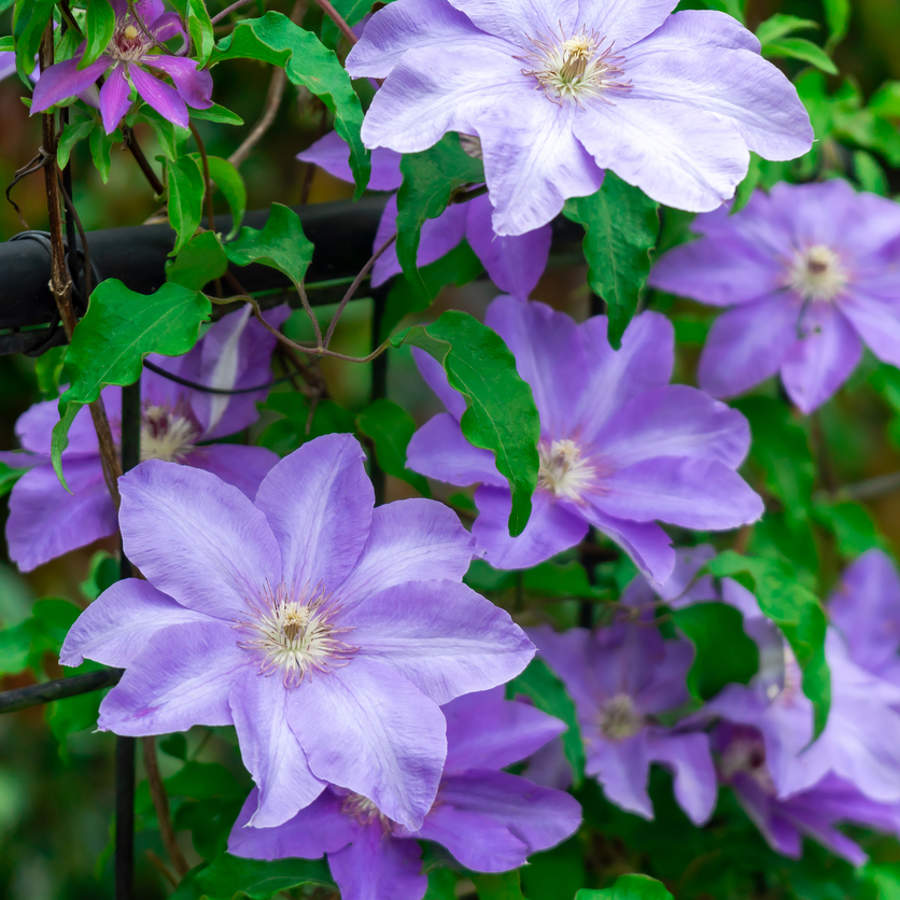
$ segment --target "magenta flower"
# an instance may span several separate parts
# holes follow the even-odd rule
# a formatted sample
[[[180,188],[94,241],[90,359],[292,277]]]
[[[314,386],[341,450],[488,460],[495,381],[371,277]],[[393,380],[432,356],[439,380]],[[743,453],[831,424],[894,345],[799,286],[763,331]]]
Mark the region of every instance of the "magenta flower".
[[[487,196],[480,196],[463,203],[451,204],[438,218],[426,220],[422,228],[417,260],[420,267],[439,259],[455,247],[465,238],[484,266],[490,278],[500,290],[522,298],[528,297],[546,268],[552,236],[549,224],[516,237],[503,237],[495,234],[491,225],[491,204]],[[335,132],[331,132],[296,156],[300,160],[318,165],[333,176],[349,183],[354,183],[349,164],[349,147]],[[372,173],[368,187],[374,190],[395,191],[401,186],[400,155],[388,149],[376,149],[372,154]],[[377,287],[401,271],[394,244],[373,265],[371,284]],[[397,199],[394,195],[388,200],[375,237],[374,248],[379,248],[397,232]]]
[[[508,486],[495,467],[492,453],[468,444],[458,423],[465,408],[463,399],[449,387],[440,367],[424,354],[415,355],[421,372],[448,409],[417,430],[408,447],[408,467],[429,477],[459,485],[479,484],[474,496],[480,512],[472,531],[489,564],[504,569],[527,568],[581,542],[591,525],[621,545],[654,584],[664,583],[675,566],[675,553],[658,520],[688,528],[707,530],[729,529],[758,519],[764,508],[761,500],[736,473],[749,447],[749,430],[744,416],[694,388],[668,384],[673,365],[674,341],[672,326],[664,316],[644,312],[627,327],[620,351],[612,350],[606,338],[607,317],[596,316],[581,324],[543,304],[500,297],[488,307],[485,322],[502,337],[515,356],[519,375],[532,387],[541,422],[539,479],[530,520],[521,536],[510,538],[507,525],[511,500]]]
[[[866,670],[866,660],[857,660],[839,632],[830,627],[826,640],[826,658],[831,674],[831,705],[826,728],[813,744],[813,707],[802,691],[802,674],[790,649],[773,625],[761,615],[755,596],[732,579],[722,579],[722,599],[738,608],[744,616],[746,632],[760,645],[761,670],[749,685],[730,684],[705,706],[706,711],[734,724],[754,727],[761,735],[775,796],[782,799],[811,789],[827,776],[837,776],[876,803],[900,803],[900,686]]]
[[[701,239],[670,251],[657,264],[649,279],[655,287],[727,309],[714,323],[703,351],[698,372],[700,386],[717,397],[736,396],[778,372],[788,393],[801,412],[810,413],[834,394],[858,364],[864,343],[883,361],[900,366],[900,269],[896,262],[900,247],[900,207],[891,200],[856,191],[843,180],[822,183],[801,185],[778,184],[767,194],[757,191],[746,208],[731,216],[724,210],[698,217],[694,225]]]
[[[559,213],[566,199],[598,191],[607,168],[660,202],[692,211],[712,210],[731,197],[748,170],[750,149],[768,159],[791,159],[809,151],[814,136],[807,115],[787,77],[759,55],[759,41],[732,18],[713,11],[687,11],[670,15],[676,0],[634,0],[612,3],[575,3],[570,0],[503,0],[397,0],[373,16],[346,61],[351,75],[386,79],[370,106],[361,133],[366,144],[405,153],[425,150],[450,130],[479,137],[483,150],[486,179],[494,209],[494,230],[501,235],[520,234],[543,225]]]
[[[421,850],[415,839],[431,840],[443,845],[468,869],[480,872],[502,872],[523,866],[530,854],[553,846],[573,834],[582,819],[578,803],[565,793],[535,785],[524,778],[504,773],[501,769],[524,758],[565,729],[562,723],[525,704],[505,701],[500,690],[466,695],[443,707],[447,720],[447,760],[436,799],[419,829],[406,828],[379,812],[378,808],[364,797],[333,789],[323,792],[315,802],[277,829],[247,827],[256,802],[255,791],[248,799],[229,838],[228,851],[238,856],[269,860],[290,857],[317,858],[327,854],[329,866],[345,900],[389,897],[393,900],[423,900],[428,881],[421,871]]]
[[[416,830],[432,806],[446,755],[445,720],[439,706],[464,693],[495,687],[521,672],[535,649],[508,614],[460,583],[472,556],[471,539],[450,508],[424,499],[400,501],[373,509],[374,496],[359,443],[350,435],[330,434],[310,442],[277,463],[261,483],[254,501],[210,473],[153,459],[122,476],[120,522],[125,553],[148,580],[122,580],[99,597],[77,620],[62,647],[61,663],[76,666],[84,656],[126,671],[101,705],[98,727],[127,735],[159,734],[202,725],[234,724],[244,761],[260,791],[251,824],[264,828],[282,824],[317,798],[329,783],[369,799],[391,820]]]
[[[700,826],[709,818],[715,805],[717,792],[716,777],[706,733],[695,730],[660,726],[657,716],[685,704],[689,698],[685,684],[693,653],[691,645],[681,640],[663,640],[652,620],[652,611],[626,624],[604,627],[592,632],[579,627],[560,634],[545,626],[529,630],[539,652],[564,683],[574,701],[586,753],[586,773],[598,779],[610,801],[626,810],[652,820],[653,810],[647,787],[651,762],[660,763],[673,771],[675,796],[691,820]],[[641,590],[627,594],[622,600],[634,609],[641,598]],[[636,579],[643,590],[643,579]]]
[[[35,404],[18,419],[16,433],[25,453],[3,454],[2,459],[16,467],[30,467],[12,489],[6,535],[10,557],[22,571],[29,571],[63,554],[117,532],[116,514],[104,481],[97,440],[88,409],[80,410],[69,432],[69,445],[62,455],[63,468],[71,494],[60,483],[50,461],[51,432],[59,417],[56,400]],[[256,403],[265,397],[265,391],[229,396],[198,392],[146,370],[141,379],[142,408],[141,451],[142,459],[164,459],[210,470],[252,497],[264,475],[278,459],[275,453],[261,447],[209,442],[245,429],[257,418]],[[249,309],[227,316],[211,327],[192,351],[178,359],[153,355],[148,358],[179,377],[216,388],[239,389],[264,384],[270,377],[270,357],[276,340],[251,316]],[[121,388],[107,386],[101,394],[116,442],[120,435]],[[265,314],[270,323],[278,325],[287,317],[287,309]]]
[[[212,77],[208,71],[200,69],[195,61],[180,55],[152,52],[174,36],[180,35],[187,41],[184,27],[176,12],[165,12],[162,0],[136,0],[130,8],[126,0],[111,0],[117,19],[114,33],[106,52],[85,68],[79,69],[84,47],[78,56],[55,64],[42,73],[34,89],[31,113],[41,112],[66,99],[80,94],[106,73],[106,78],[99,92],[99,109],[106,134],[113,132],[130,107],[132,86],[145,102],[165,118],[182,127],[188,127],[189,116],[187,106],[203,110],[212,106]],[[174,87],[147,71],[148,67],[170,77]]]
[[[766,764],[765,746],[759,732],[751,728],[722,723],[713,732],[713,744],[719,756],[718,768],[723,781],[731,786],[748,815],[775,851],[790,857],[799,858],[802,852],[802,836],[809,836],[854,865],[862,865],[868,857],[859,846],[836,828],[837,824],[848,823],[875,828],[884,832],[900,834],[900,805],[871,801],[851,783],[832,774],[827,775],[807,789],[780,799]]]

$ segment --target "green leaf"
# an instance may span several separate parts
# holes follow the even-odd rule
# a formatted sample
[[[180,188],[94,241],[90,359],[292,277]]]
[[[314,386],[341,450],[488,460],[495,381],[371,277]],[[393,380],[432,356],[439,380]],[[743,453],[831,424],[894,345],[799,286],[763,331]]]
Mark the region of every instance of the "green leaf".
[[[117,559],[105,551],[98,551],[91,559],[88,577],[80,583],[79,588],[83,595],[91,602],[120,578],[120,564]]]
[[[31,635],[26,623],[21,623],[15,626],[0,629],[0,674],[15,674],[28,667],[31,644]]]
[[[818,30],[820,26],[815,20],[805,19],[794,15],[778,13],[772,16],[761,23],[756,30],[756,34],[761,44],[765,46],[769,43],[796,32],[804,30]]]
[[[806,429],[792,415],[787,405],[773,398],[761,396],[749,396],[736,401],[734,405],[748,418],[752,435],[750,454],[750,465],[761,473],[766,488],[782,503],[787,517],[795,521],[806,520],[816,476],[816,469]]]
[[[55,6],[55,0],[16,0],[13,15],[13,34],[15,38],[16,66],[20,77],[25,83],[29,83],[28,77],[35,69],[35,57],[38,52],[44,30],[52,18]]]
[[[244,124],[244,119],[233,111],[223,106],[214,103],[211,107],[204,109],[191,109],[191,117],[194,119],[210,121],[216,123],[236,126],[240,126]]]
[[[162,157],[171,162],[178,158],[181,147],[191,135],[190,130],[176,125],[163,117],[145,103],[141,105],[136,112],[126,117],[126,122],[132,120],[130,124],[140,121],[146,122],[153,130],[162,151]]]
[[[200,66],[205,65],[213,50],[215,41],[213,26],[204,0],[187,0],[186,7],[186,17],[189,34],[194,46],[194,55]]]
[[[868,105],[870,110],[878,116],[888,118],[900,118],[900,81],[889,81],[882,85],[871,98]]]
[[[586,880],[585,855],[577,838],[572,838],[550,850],[530,855],[527,865],[521,871],[523,887],[527,895],[538,899],[556,897],[572,898]]]
[[[562,738],[564,752],[572,770],[574,788],[580,788],[584,775],[585,755],[574,703],[559,678],[553,673],[542,659],[538,658],[532,661],[524,672],[507,684],[507,697],[513,697],[517,694],[524,694],[531,698],[537,708],[562,720],[568,727]]]
[[[830,32],[829,44],[833,46],[845,37],[849,29],[851,14],[851,0],[823,0],[823,4],[826,22]]]
[[[754,593],[764,615],[776,624],[790,646],[803,675],[803,690],[814,706],[814,738],[821,734],[827,721],[831,698],[830,674],[825,657],[826,615],[819,600],[808,588],[797,582],[792,566],[783,561],[745,557],[733,551],[726,551],[709,562],[707,570],[717,577],[734,577]]]
[[[851,501],[831,503],[818,503],[813,508],[813,515],[816,521],[833,534],[839,553],[847,559],[853,559],[870,549],[877,547],[889,551],[888,542],[879,532],[876,524],[869,510],[861,504]]]
[[[674,900],[673,896],[662,883],[646,875],[638,874],[629,874],[618,877],[616,881],[611,887],[600,890],[582,890],[577,893],[575,900]]]
[[[430,149],[414,154],[403,155],[400,165],[403,181],[397,195],[397,252],[398,260],[405,275],[424,290],[424,285],[417,269],[417,253],[423,224],[426,220],[438,217],[446,210],[454,191],[467,184],[484,180],[482,162],[469,156],[462,148],[457,134],[449,133]]]
[[[335,116],[335,129],[350,147],[350,163],[359,196],[368,182],[370,171],[369,155],[360,137],[363,114],[360,102],[347,73],[333,52],[324,46],[314,34],[301,28],[282,13],[269,11],[262,17],[238,22],[232,33],[221,40],[211,58],[211,66],[226,60],[242,58],[254,59],[283,67],[290,81],[296,85],[301,85],[317,96]]]
[[[59,138],[57,146],[57,160],[59,168],[64,169],[68,164],[72,149],[78,143],[93,131],[97,123],[91,119],[78,119],[70,122],[65,126]]]
[[[384,398],[377,400],[356,416],[357,430],[372,441],[377,461],[382,470],[387,474],[405,481],[414,487],[423,496],[430,497],[431,493],[426,479],[421,475],[406,468],[406,458],[407,446],[416,428],[416,422],[407,411],[398,405]]]
[[[474,446],[490,450],[494,454],[497,469],[509,482],[512,495],[509,529],[512,536],[520,534],[526,526],[531,510],[531,496],[537,484],[539,462],[537,445],[540,435],[540,423],[530,386],[520,378],[516,370],[514,357],[499,336],[467,313],[450,309],[432,324],[415,326],[402,332],[393,339],[394,347],[404,343],[422,348],[443,365],[450,386],[461,393],[466,400],[467,408],[460,422],[463,433]]]
[[[444,868],[431,870],[428,874],[428,886],[423,900],[456,900],[456,886],[458,878],[454,871]]]
[[[759,656],[757,644],[744,632],[742,615],[735,607],[722,603],[711,602],[694,604],[671,611],[674,622],[695,647],[695,654],[687,679],[687,686],[692,695],[702,701],[710,699],[729,683],[748,683],[758,670]]]
[[[497,874],[472,874],[472,880],[475,885],[479,900],[526,900],[521,888],[519,870]]]
[[[705,4],[707,8],[725,12],[737,19],[743,23],[745,20],[745,12],[746,0],[705,0]]]
[[[283,273],[298,287],[302,283],[312,258],[314,247],[305,235],[299,217],[290,208],[275,202],[271,208],[270,214],[262,231],[245,226],[241,229],[236,239],[226,244],[225,251],[229,260],[239,266],[257,263],[272,267]]]
[[[59,401],[61,419],[52,431],[51,451],[54,468],[65,485],[61,469],[61,455],[68,442],[68,430],[80,407],[97,399],[104,385],[130,385],[140,377],[143,359],[149,352],[172,356],[188,352],[198,340],[201,323],[210,315],[210,301],[202,294],[178,284],[167,283],[151,295],[133,292],[117,279],[107,279],[97,286],[91,295],[87,312],[75,329],[66,357],[66,368],[70,385]]]
[[[266,412],[274,412],[282,416],[267,427],[259,437],[258,443],[283,457],[304,443],[324,434],[335,432],[352,432],[354,428],[354,418],[352,413],[331,400],[321,400],[311,409],[309,400],[298,392],[277,392],[271,394],[261,409]]]
[[[659,232],[658,205],[637,188],[631,186],[607,170],[602,189],[592,196],[569,200],[564,209],[565,216],[586,228],[583,249],[589,267],[588,280],[592,290],[604,299],[607,305],[609,320],[608,339],[614,348],[619,349],[623,333],[636,311],[640,295],[650,271],[650,250],[655,246]]]
[[[207,160],[211,179],[222,194],[228,204],[232,214],[232,227],[226,239],[232,239],[239,231],[246,210],[247,200],[247,193],[243,178],[235,166],[226,159],[215,156],[208,156]]]
[[[838,71],[834,63],[822,48],[810,41],[802,38],[787,37],[775,40],[763,46],[762,53],[766,58],[793,58],[810,64],[829,74],[836,75]]]
[[[95,127],[90,133],[88,144],[93,163],[104,185],[108,182],[111,165],[111,151],[113,146],[121,142],[122,138],[121,132],[117,129],[108,136],[101,127]]]
[[[177,254],[195,234],[202,220],[205,191],[205,180],[196,159],[192,155],[179,158],[167,165],[168,210],[169,220],[176,234],[176,240],[172,252]]]
[[[174,260],[168,260],[166,267],[166,275],[167,281],[176,283],[192,290],[199,291],[207,284],[222,276],[227,268],[228,262],[220,237],[215,232],[205,231],[197,234],[187,243]]]
[[[255,900],[266,900],[281,891],[308,884],[334,886],[325,860],[284,859],[272,861],[266,861],[238,858],[226,854],[215,859],[207,866],[192,870],[171,896],[169,900],[199,900],[204,897],[210,900],[228,900],[245,896]]]
[[[116,21],[115,12],[109,0],[86,0],[86,14],[83,29],[86,41],[84,56],[78,64],[79,69],[85,68],[96,60],[106,49],[113,35]]]
[[[863,150],[858,150],[853,153],[853,169],[860,187],[864,190],[886,197],[890,195],[890,185],[887,174],[882,166],[872,154]]]
[[[19,468],[14,468],[4,462],[0,462],[0,497],[6,496],[12,489],[21,476],[27,471],[27,467]]]

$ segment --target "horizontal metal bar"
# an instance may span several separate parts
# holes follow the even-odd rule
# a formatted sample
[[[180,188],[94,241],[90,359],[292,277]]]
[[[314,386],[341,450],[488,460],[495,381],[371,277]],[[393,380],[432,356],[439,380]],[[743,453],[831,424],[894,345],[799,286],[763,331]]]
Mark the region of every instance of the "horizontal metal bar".
[[[0,692],[0,714],[12,712],[61,699],[97,690],[114,685],[119,681],[123,673],[121,669],[108,668],[65,678],[57,679],[21,688]]]

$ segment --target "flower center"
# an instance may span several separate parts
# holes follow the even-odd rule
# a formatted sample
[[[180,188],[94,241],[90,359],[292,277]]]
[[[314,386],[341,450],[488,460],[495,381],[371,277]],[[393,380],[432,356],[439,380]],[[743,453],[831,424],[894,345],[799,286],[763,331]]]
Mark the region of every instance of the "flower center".
[[[599,719],[599,727],[604,736],[615,741],[627,739],[638,733],[644,726],[644,719],[636,709],[630,696],[626,694],[617,694],[605,702],[601,707]]]
[[[190,414],[184,415],[162,406],[148,406],[143,410],[141,430],[141,460],[156,459],[179,462],[193,450],[201,432],[200,426]]]
[[[573,37],[554,38],[550,40],[533,40],[535,50],[522,59],[529,67],[522,70],[524,75],[535,78],[541,88],[554,103],[566,100],[579,101],[584,98],[601,97],[613,90],[624,90],[630,88],[630,82],[624,80],[623,57],[614,55],[612,42],[606,45],[601,37],[593,33],[582,33]]]
[[[361,825],[369,825],[375,822],[379,822],[385,834],[390,833],[393,829],[394,823],[379,810],[373,801],[358,794],[349,794],[344,799],[341,806],[341,812],[353,818]]]
[[[753,779],[763,791],[771,795],[776,794],[774,782],[765,764],[765,750],[763,742],[758,736],[747,733],[736,737],[727,745],[718,762],[719,773],[723,781],[730,781],[736,774],[743,773]]]
[[[849,277],[837,253],[826,245],[815,245],[796,253],[790,266],[788,274],[788,285],[806,300],[819,301],[831,301],[843,291],[849,281]]]
[[[538,486],[558,496],[578,502],[582,497],[583,492],[592,485],[596,470],[582,457],[581,450],[577,443],[569,438],[548,443],[543,441],[538,446],[540,464],[539,469]]]
[[[296,600],[284,586],[280,585],[274,592],[268,591],[253,620],[237,622],[235,626],[249,635],[237,645],[260,655],[260,673],[267,676],[280,670],[286,687],[298,686],[310,670],[327,671],[330,667],[344,665],[358,649],[345,643],[339,636],[348,630],[334,626],[333,618],[338,609],[329,596],[314,593],[311,600]]]
[[[127,18],[125,24],[118,24],[106,51],[114,58],[121,61],[133,62],[143,56],[150,48],[152,43],[139,24],[132,18]]]

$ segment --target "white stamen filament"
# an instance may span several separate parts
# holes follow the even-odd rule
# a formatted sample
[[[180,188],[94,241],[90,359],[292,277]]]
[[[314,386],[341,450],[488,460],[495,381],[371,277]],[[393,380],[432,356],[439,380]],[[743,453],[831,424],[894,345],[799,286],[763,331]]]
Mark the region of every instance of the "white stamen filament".
[[[190,416],[181,414],[162,406],[150,406],[143,409],[141,431],[141,460],[156,459],[178,462],[194,450],[196,442],[200,436],[200,427]]]
[[[789,267],[787,278],[788,286],[808,301],[831,301],[843,291],[849,280],[849,276],[838,254],[829,247],[821,244],[812,246],[796,253]]]
[[[549,40],[533,40],[535,50],[522,60],[530,67],[522,70],[525,75],[535,78],[548,97],[555,102],[571,100],[578,102],[585,98],[602,98],[611,91],[631,88],[630,82],[624,80],[623,58],[613,54],[613,44],[604,44],[604,39],[593,33],[583,32],[573,37],[555,37]]]
[[[575,441],[567,439],[550,442],[541,442],[538,448],[540,464],[538,486],[558,496],[577,502],[581,500],[584,492],[593,483],[596,473],[594,467],[582,457],[580,448]]]
[[[273,592],[269,591],[253,620],[237,622],[238,629],[249,633],[249,639],[239,642],[238,646],[258,653],[260,658],[259,672],[265,676],[280,671],[286,688],[299,685],[311,670],[323,672],[334,666],[344,665],[357,650],[338,637],[349,629],[336,627],[333,621],[337,606],[328,595],[313,591],[310,599],[294,599],[282,585]]]
[[[352,817],[361,825],[369,825],[376,821],[379,822],[385,834],[391,833],[394,823],[380,811],[374,802],[360,794],[349,794],[344,799],[341,806],[341,811],[345,814]]]

